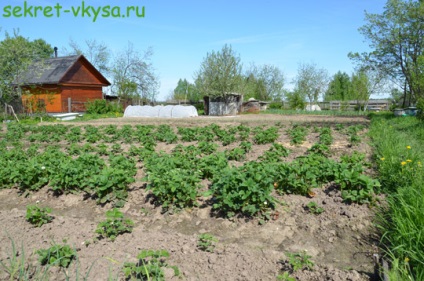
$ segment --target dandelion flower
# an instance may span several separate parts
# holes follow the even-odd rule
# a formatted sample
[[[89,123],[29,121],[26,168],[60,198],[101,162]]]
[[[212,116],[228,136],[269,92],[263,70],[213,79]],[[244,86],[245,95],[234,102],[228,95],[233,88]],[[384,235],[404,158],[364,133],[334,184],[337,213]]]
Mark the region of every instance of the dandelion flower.
[[[413,161],[409,159],[406,160],[407,163],[411,163]]]
[[[383,157],[379,159],[382,161],[384,161],[386,159]]]
[[[407,164],[407,162],[406,161],[402,161],[401,164],[403,166]]]
[[[409,146],[406,146],[407,149],[411,149],[411,146],[407,145]]]

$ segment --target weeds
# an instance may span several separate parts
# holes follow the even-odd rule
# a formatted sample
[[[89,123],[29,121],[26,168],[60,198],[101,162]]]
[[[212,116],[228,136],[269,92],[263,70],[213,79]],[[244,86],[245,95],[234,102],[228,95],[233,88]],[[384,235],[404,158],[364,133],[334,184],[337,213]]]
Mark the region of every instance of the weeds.
[[[5,262],[0,260],[0,273],[4,272],[7,276],[8,280],[12,281],[15,280],[36,280],[40,281],[49,280],[48,267],[44,269],[27,264],[25,251],[23,245],[19,251],[17,248],[15,242],[11,237],[8,237],[11,243],[11,251],[7,258]],[[1,273],[0,278],[4,278]]]
[[[67,268],[76,256],[76,251],[68,245],[64,245],[54,244],[50,248],[37,250],[36,252],[39,256],[39,260],[42,266],[47,264],[51,265]]]
[[[324,210],[321,206],[320,208],[316,202],[309,202],[305,207],[306,210],[313,214],[318,215],[324,212]]]
[[[308,255],[306,251],[301,251],[303,252],[293,252],[295,253],[287,252],[286,254],[288,258],[288,262],[290,266],[291,266],[293,271],[304,270],[304,269],[309,270],[313,269],[314,264],[315,263],[310,260],[312,256]]]
[[[169,256],[169,252],[165,250],[144,250],[139,253],[137,257],[138,261],[137,263],[124,263],[123,271],[125,276],[128,280],[139,280],[160,281],[165,280],[164,268],[173,268],[175,277],[181,275],[178,267],[169,265],[166,260]]]
[[[216,247],[215,242],[218,242],[218,239],[211,234],[205,233],[204,234],[200,234],[198,238],[198,242],[197,246],[200,250],[208,252],[213,252],[215,248]]]
[[[106,220],[99,223],[96,230],[96,233],[103,237],[109,238],[112,241],[114,241],[118,235],[125,233],[131,233],[134,225],[133,221],[129,219],[125,219],[121,211],[115,208],[106,212]]]
[[[47,207],[44,208],[36,206],[30,206],[27,206],[26,215],[26,220],[32,224],[38,227],[40,227],[44,224],[51,222],[53,219],[53,217],[49,215],[51,213],[51,209]]]

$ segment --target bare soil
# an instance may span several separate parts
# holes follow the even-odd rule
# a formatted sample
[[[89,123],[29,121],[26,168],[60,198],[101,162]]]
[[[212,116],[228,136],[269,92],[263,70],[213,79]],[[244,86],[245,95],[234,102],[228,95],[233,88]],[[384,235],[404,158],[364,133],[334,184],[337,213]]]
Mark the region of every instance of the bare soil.
[[[128,201],[121,211],[135,222],[134,232],[121,235],[113,242],[103,239],[97,241],[95,231],[97,224],[105,218],[104,214],[111,206],[101,206],[80,194],[54,195],[48,187],[25,198],[15,190],[0,189],[0,261],[6,262],[10,259],[12,249],[11,238],[16,245],[21,256],[25,254],[28,264],[38,266],[36,249],[48,248],[51,244],[65,241],[77,250],[78,262],[73,262],[65,273],[55,267],[49,270],[49,280],[66,280],[66,275],[70,275],[70,280],[82,280],[86,275],[88,280],[125,280],[121,270],[124,262],[137,262],[136,256],[143,249],[164,249],[170,252],[168,264],[178,266],[182,275],[176,278],[170,269],[165,271],[167,280],[276,280],[277,275],[287,269],[287,252],[306,252],[315,264],[312,270],[301,270],[290,274],[298,280],[378,280],[374,268],[373,254],[377,253],[376,230],[373,224],[374,209],[364,205],[342,203],[341,193],[330,183],[314,190],[315,196],[311,198],[297,195],[277,196],[283,203],[277,207],[270,221],[261,226],[256,219],[249,220],[237,218],[231,220],[212,216],[210,206],[201,203],[199,208],[183,210],[177,213],[162,213],[162,209],[151,204],[143,182],[137,181],[131,188]],[[244,115],[237,117],[175,119],[135,118],[105,119],[81,123],[69,123],[73,125],[138,124],[170,124],[176,126],[201,126],[213,123],[228,125],[244,124],[249,126],[272,125],[278,124],[287,128],[291,123],[307,123],[313,126],[344,124],[368,124],[368,119],[361,117],[290,116],[272,115]],[[26,205],[37,204],[41,206],[50,206],[53,210],[54,221],[38,228],[31,225],[25,219]],[[372,151],[367,143],[365,132],[361,132],[364,141],[356,147],[349,147],[346,137],[333,130],[334,143],[331,147],[334,157],[356,150],[370,156]],[[318,134],[311,131],[305,144],[297,147],[291,146],[288,136],[283,133],[278,140],[292,151],[288,161],[304,153],[317,140]],[[197,248],[198,234],[211,233],[218,239],[214,253],[204,252]],[[269,145],[255,146],[253,151],[247,155],[247,161],[255,159],[268,149]],[[312,201],[326,210],[317,216],[306,211],[305,205]],[[160,144],[157,149],[168,151],[172,150],[172,145]],[[6,280],[7,274],[0,269],[0,280]],[[143,176],[141,170],[136,178]]]

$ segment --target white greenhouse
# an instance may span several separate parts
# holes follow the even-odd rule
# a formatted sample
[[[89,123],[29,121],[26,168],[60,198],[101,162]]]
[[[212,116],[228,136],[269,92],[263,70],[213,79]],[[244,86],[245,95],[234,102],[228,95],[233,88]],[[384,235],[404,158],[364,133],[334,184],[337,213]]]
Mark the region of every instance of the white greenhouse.
[[[138,106],[128,106],[125,110],[124,117],[151,117],[174,118],[195,117],[199,116],[195,107],[190,105],[188,106],[179,105],[153,106],[146,105],[142,106],[136,105]]]

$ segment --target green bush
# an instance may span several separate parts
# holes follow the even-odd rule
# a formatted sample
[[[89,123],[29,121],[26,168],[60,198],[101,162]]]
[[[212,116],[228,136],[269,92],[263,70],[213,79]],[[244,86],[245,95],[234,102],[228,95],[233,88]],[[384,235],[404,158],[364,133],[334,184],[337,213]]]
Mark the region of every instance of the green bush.
[[[283,106],[281,102],[273,102],[269,104],[268,108],[271,109],[282,109],[282,105]]]
[[[123,109],[121,105],[113,102],[108,102],[107,100],[101,99],[102,100],[98,99],[87,102],[86,107],[86,112],[90,114],[101,114],[114,113],[119,112],[119,113],[123,112]]]

